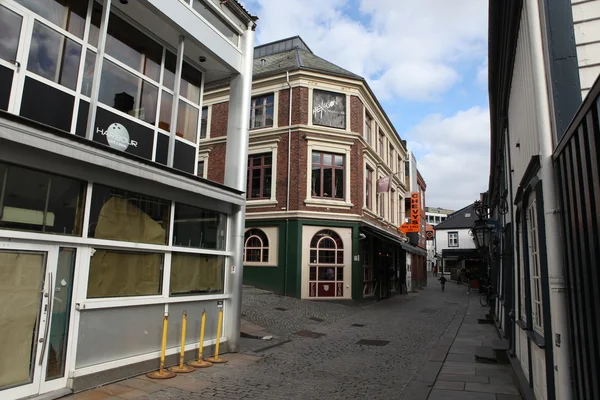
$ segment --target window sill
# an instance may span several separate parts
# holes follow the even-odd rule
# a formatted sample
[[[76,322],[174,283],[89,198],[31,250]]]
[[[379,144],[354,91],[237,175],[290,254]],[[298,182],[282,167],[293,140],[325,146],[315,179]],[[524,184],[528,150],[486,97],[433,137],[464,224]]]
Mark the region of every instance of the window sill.
[[[276,207],[278,203],[277,200],[265,199],[263,200],[247,200],[246,203],[246,207],[248,208],[269,207]]]
[[[334,208],[349,209],[353,207],[354,205],[345,201],[332,200],[318,199],[314,199],[307,199],[304,201],[304,205],[317,207]]]
[[[363,207],[363,211],[365,214],[374,218],[378,218],[381,216],[379,216],[373,211],[369,208],[365,207]]]
[[[274,264],[267,263],[253,262],[245,262],[243,263],[244,267],[260,267],[273,268],[277,268],[278,266]]]
[[[531,340],[538,348],[543,349],[545,348],[545,340],[543,336],[536,331],[531,330],[527,332],[527,335]]]
[[[517,326],[518,326],[523,330],[528,330],[527,323],[521,320],[518,320],[515,322]]]

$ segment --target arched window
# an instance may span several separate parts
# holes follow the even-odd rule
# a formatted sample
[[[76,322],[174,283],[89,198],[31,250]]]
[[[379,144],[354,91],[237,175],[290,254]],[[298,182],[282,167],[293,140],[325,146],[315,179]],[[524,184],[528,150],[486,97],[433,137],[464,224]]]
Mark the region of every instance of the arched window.
[[[244,262],[261,262],[266,263],[269,259],[269,244],[267,236],[262,230],[254,228],[246,231],[245,236]]]
[[[339,297],[343,296],[344,265],[344,249],[342,239],[335,231],[329,230],[321,230],[315,234],[311,240],[310,247],[309,274],[309,297]]]

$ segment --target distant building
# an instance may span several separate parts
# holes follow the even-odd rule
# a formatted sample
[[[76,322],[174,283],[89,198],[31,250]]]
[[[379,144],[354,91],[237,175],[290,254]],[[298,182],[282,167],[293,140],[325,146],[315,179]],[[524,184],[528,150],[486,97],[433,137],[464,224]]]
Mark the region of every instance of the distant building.
[[[473,204],[468,206],[449,215],[445,221],[436,225],[434,228],[436,232],[436,252],[441,253],[441,266],[440,270],[445,274],[450,275],[451,279],[456,279],[459,269],[469,269],[472,278],[476,283],[481,275],[482,277],[485,273],[485,265],[482,261],[477,250],[470,232],[474,222],[478,218],[474,210]]]
[[[434,226],[446,220],[448,215],[454,212],[453,210],[438,208],[430,207],[426,207],[425,212],[426,218],[426,222]]]

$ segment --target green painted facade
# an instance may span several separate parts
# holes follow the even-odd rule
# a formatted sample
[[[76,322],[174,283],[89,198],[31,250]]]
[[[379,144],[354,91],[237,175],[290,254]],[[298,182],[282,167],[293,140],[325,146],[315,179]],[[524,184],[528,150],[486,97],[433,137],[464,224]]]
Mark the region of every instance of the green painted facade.
[[[318,226],[324,229],[336,227],[352,229],[352,269],[351,273],[352,279],[351,295],[353,300],[362,300],[363,286],[363,269],[359,255],[359,225],[355,222],[342,222],[326,220],[298,219],[278,220],[252,220],[246,222],[246,228],[277,227],[279,234],[278,263],[276,267],[250,266],[244,266],[244,272],[243,283],[274,292],[278,294],[294,297],[301,298],[302,256],[302,231],[304,226]]]

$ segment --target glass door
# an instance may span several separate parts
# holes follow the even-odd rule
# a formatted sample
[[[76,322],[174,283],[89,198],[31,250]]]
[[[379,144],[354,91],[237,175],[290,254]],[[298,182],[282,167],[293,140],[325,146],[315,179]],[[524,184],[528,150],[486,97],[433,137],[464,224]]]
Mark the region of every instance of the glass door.
[[[4,4],[0,4],[0,46],[0,110],[9,111],[14,110],[14,105],[18,103],[18,95],[20,87],[20,73],[22,69],[23,61],[25,54],[24,43],[28,28],[28,20],[27,16],[14,8]]]
[[[74,267],[75,250],[53,246],[0,242],[0,338],[0,399],[17,399],[66,387],[66,368],[69,319],[71,307],[71,297]]]

